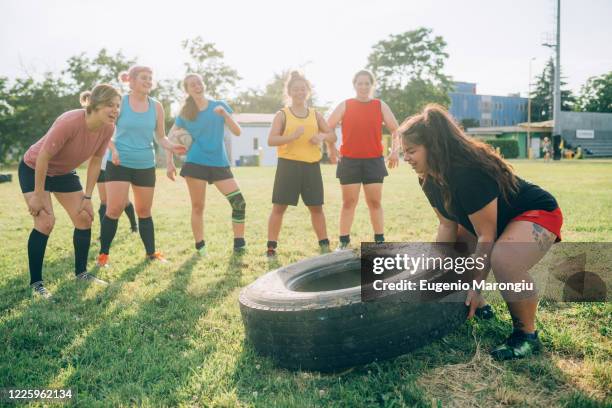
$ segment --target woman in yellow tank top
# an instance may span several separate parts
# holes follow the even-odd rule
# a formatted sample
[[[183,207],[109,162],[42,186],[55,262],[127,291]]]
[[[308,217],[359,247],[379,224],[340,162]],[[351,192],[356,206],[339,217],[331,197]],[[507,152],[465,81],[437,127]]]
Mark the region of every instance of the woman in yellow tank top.
[[[321,143],[326,142],[333,151],[336,138],[321,114],[306,105],[310,94],[312,85],[300,72],[292,71],[285,84],[285,95],[290,104],[278,112],[273,120],[268,140],[269,146],[278,146],[278,161],[272,198],[273,206],[268,225],[267,256],[275,256],[284,213],[289,205],[296,206],[300,196],[310,212],[312,224],[322,252],[329,251],[329,241],[327,237],[326,222],[323,210],[324,196],[320,165],[321,155]]]

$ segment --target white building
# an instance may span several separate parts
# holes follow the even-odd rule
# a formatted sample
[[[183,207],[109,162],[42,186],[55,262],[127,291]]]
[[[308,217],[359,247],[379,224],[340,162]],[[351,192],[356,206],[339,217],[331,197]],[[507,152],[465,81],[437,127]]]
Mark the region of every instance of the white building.
[[[276,147],[272,147],[268,146],[267,140],[274,114],[247,113],[233,114],[233,116],[240,126],[243,131],[239,137],[232,136],[226,128],[225,140],[228,157],[232,166],[238,165],[239,161],[249,157],[257,156],[260,157],[260,165],[265,166],[275,166],[277,163],[277,158]]]

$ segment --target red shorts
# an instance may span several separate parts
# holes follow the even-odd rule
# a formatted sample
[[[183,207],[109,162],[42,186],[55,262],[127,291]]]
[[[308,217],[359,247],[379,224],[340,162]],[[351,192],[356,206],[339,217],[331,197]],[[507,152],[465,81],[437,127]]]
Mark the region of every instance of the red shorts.
[[[563,216],[559,207],[553,211],[537,210],[531,210],[523,213],[512,219],[512,221],[528,221],[541,226],[557,236],[556,242],[561,241],[561,229],[563,222]]]

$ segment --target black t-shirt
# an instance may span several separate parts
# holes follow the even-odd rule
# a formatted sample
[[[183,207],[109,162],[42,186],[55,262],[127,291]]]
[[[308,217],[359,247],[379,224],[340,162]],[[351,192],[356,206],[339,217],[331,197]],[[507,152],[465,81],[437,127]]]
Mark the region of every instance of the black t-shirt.
[[[468,216],[480,210],[497,197],[498,214],[497,221],[497,237],[501,234],[511,220],[526,211],[533,210],[553,211],[559,207],[554,197],[549,193],[538,186],[517,177],[518,181],[518,191],[510,196],[506,202],[494,178],[478,168],[456,166],[451,169],[448,182],[451,193],[451,201],[450,205],[452,214],[448,213],[444,207],[444,202],[439,185],[429,176],[426,182],[421,181],[421,185],[430,203],[434,207],[446,218],[456,222],[474,234],[475,230]]]

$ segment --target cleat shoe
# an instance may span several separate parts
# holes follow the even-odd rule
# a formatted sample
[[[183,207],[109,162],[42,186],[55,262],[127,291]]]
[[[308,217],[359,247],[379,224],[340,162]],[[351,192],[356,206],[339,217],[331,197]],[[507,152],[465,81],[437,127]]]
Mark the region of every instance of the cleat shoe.
[[[273,258],[277,256],[277,252],[275,248],[269,247],[266,252],[266,256],[269,258]]]
[[[156,261],[162,263],[167,263],[168,261],[167,259],[163,257],[162,253],[158,251],[159,252],[153,252],[155,253],[146,256],[147,260],[152,261]]]
[[[108,266],[109,256],[110,255],[102,253],[100,254],[99,254],[97,259],[96,266],[101,267],[106,267]]]
[[[320,254],[326,254],[331,252],[329,243],[325,245],[319,245]]]
[[[205,257],[207,255],[207,251],[206,246],[204,246],[196,250],[196,253],[201,257]]]
[[[236,247],[234,247],[233,252],[234,250],[234,254],[238,255],[242,255],[246,253],[247,248],[245,244],[244,246]]]
[[[541,345],[536,331],[534,334],[527,334],[519,330],[515,330],[508,338],[505,343],[500,345],[490,352],[494,359],[499,361],[523,358],[537,353],[540,351]]]
[[[85,271],[76,275],[76,279],[81,281],[85,281],[105,286],[109,283],[105,281],[100,279],[86,271]]]
[[[33,291],[33,295],[36,297],[39,297],[44,299],[48,299],[52,298],[52,294],[45,288],[42,281],[40,281],[34,283],[30,285]]]
[[[339,251],[349,249],[351,248],[350,243],[351,242],[340,242],[337,248],[336,247],[336,251]]]

